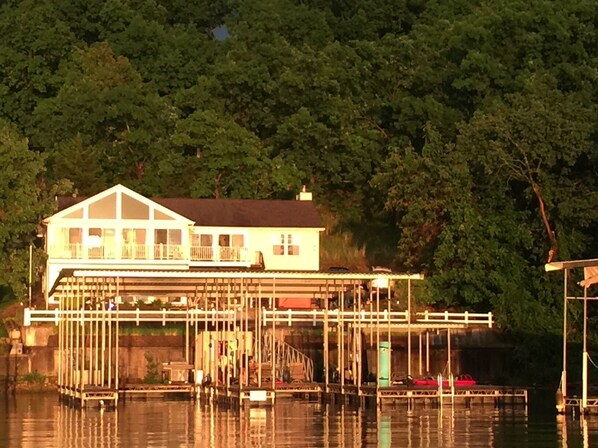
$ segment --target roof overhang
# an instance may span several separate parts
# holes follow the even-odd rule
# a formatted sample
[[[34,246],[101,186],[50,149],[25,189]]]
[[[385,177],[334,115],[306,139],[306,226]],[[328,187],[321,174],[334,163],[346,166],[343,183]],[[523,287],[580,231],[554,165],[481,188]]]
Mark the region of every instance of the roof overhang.
[[[317,298],[326,297],[356,288],[371,280],[381,278],[397,281],[423,280],[424,276],[420,274],[380,273],[335,273],[304,271],[205,270],[198,271],[98,270],[75,270],[62,270],[52,289],[51,295],[55,293],[67,293],[75,288],[91,292],[98,285],[108,288],[112,295],[190,296],[217,295],[222,297],[241,289],[252,296],[289,298],[294,297],[310,297]],[[366,297],[367,292],[362,292],[362,297]]]
[[[71,276],[77,277],[135,278],[142,278],[146,277],[157,278],[202,279],[231,279],[235,278],[256,279],[288,279],[337,280],[341,279],[348,280],[368,280],[380,278],[387,278],[391,280],[424,280],[424,274],[385,273],[373,272],[362,273],[358,272],[352,273],[333,273],[317,271],[284,271],[220,270],[171,271],[143,270],[136,271],[130,270],[117,270],[73,269]]]
[[[568,270],[577,268],[596,267],[598,266],[598,259],[586,259],[582,260],[572,260],[568,261],[545,263],[545,271],[547,272],[564,270]]]

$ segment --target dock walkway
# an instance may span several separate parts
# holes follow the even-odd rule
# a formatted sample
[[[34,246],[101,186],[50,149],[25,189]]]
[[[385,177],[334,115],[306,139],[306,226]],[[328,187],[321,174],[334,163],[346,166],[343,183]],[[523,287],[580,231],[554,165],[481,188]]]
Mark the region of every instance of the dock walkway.
[[[119,400],[143,398],[159,398],[170,395],[180,395],[203,401],[210,401],[235,407],[272,405],[278,400],[311,400],[315,399],[325,401],[366,405],[370,403],[378,406],[391,405],[405,405],[410,409],[418,405],[438,407],[449,404],[458,404],[467,407],[478,405],[490,405],[497,407],[512,405],[528,406],[527,389],[501,386],[478,386],[447,388],[440,389],[432,387],[404,386],[378,387],[374,385],[349,385],[313,383],[298,383],[278,385],[274,388],[266,387],[213,386],[202,388],[186,383],[180,384],[130,384],[122,387],[118,390],[93,386],[86,386],[73,388],[61,387],[59,391],[63,400],[82,407],[91,406],[116,406]],[[591,405],[598,409],[598,398]],[[577,404],[571,398],[571,406]]]

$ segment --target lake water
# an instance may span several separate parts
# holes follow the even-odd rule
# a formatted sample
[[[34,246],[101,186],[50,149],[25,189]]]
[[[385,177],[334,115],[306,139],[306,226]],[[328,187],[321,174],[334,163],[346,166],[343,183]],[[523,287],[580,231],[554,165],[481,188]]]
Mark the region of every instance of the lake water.
[[[252,408],[241,411],[229,410],[188,401],[154,399],[127,401],[114,410],[102,410],[98,408],[76,409],[59,403],[57,395],[0,395],[0,447],[68,448],[73,447],[210,447],[442,447],[451,448],[484,447],[508,448],[513,447],[585,447],[598,446],[598,415],[583,419],[555,415],[550,406],[498,409],[488,406],[469,409],[459,406],[440,409],[419,407],[410,412],[403,406],[385,407],[381,410],[327,405],[314,402],[280,401],[272,408]]]

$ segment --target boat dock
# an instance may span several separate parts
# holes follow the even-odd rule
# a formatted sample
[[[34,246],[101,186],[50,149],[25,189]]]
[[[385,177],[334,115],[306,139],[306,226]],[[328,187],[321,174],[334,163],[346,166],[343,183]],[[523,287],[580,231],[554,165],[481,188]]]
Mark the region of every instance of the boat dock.
[[[447,334],[446,378],[452,378],[451,349],[451,331],[472,327],[493,327],[492,313],[415,311],[413,304],[413,283],[424,278],[417,274],[236,271],[136,271],[74,270],[62,275],[52,294],[60,298],[59,308],[46,310],[25,309],[24,324],[52,323],[58,327],[58,384],[60,395],[83,406],[95,403],[116,405],[119,399],[177,394],[239,406],[266,404],[291,397],[382,405],[399,403],[441,406],[448,403],[477,404],[527,404],[527,391],[496,386],[441,387],[397,386],[393,381],[398,374],[415,375],[430,371],[430,332]],[[163,365],[164,384],[124,383],[120,339],[122,325],[142,326],[146,323],[184,326],[182,361]],[[321,335],[322,381],[315,381],[314,358],[285,341],[286,332],[293,328],[303,331],[314,331]],[[399,337],[406,342],[407,364],[398,367],[392,360],[393,345]],[[162,309],[140,306],[140,296],[148,300],[162,297]],[[412,365],[412,347],[417,347],[418,366]]]

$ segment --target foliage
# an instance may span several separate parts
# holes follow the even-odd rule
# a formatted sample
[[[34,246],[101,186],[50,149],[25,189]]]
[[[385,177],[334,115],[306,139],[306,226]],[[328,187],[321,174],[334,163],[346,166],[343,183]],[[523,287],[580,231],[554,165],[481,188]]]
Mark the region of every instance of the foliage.
[[[368,268],[365,257],[365,249],[356,245],[352,240],[350,233],[337,233],[332,235],[322,237],[320,247],[321,269],[325,269],[331,267],[345,267],[353,271],[364,271]]]
[[[144,355],[146,360],[146,374],[143,380],[144,383],[149,384],[158,384],[162,382],[162,379],[159,372],[159,365],[155,358],[150,353],[146,352]]]
[[[35,266],[29,266],[29,251],[35,240],[39,222],[53,210],[53,195],[63,191],[61,186],[49,186],[43,178],[45,157],[29,149],[27,140],[18,133],[15,127],[0,118],[0,164],[3,168],[0,178],[0,286],[4,290],[0,300],[12,297],[25,299],[30,268],[37,272]],[[35,248],[35,265],[39,264],[40,250]]]
[[[30,1],[4,2],[0,8],[0,161],[3,170],[0,185],[0,292],[23,298],[27,275],[27,252],[41,218],[51,212],[52,200],[66,178],[80,194],[90,195],[119,182],[149,196],[291,198],[304,183],[335,225],[322,246],[329,262],[358,265],[391,264],[395,269],[424,272],[429,280],[423,296],[427,305],[493,311],[504,329],[551,334],[560,321],[559,279],[546,276],[541,267],[549,259],[595,258],[598,248],[596,99],[598,95],[596,29],[598,11],[593,1],[535,0],[352,0],[342,2],[326,0],[191,0]],[[225,25],[230,36],[221,41],[214,38],[213,28]]]
[[[24,375],[23,374],[22,381],[23,381],[29,384],[38,384],[40,385],[45,383],[47,379],[47,377],[36,370],[33,371],[28,373]]]
[[[195,156],[190,162],[194,167],[195,175],[190,187],[192,196],[197,197],[233,198],[246,197],[266,197],[281,187],[273,182],[281,164],[277,159],[269,159],[267,150],[256,136],[226,117],[219,116],[217,112],[208,110],[195,112],[177,124],[177,128],[172,141],[185,152],[195,152]]]
[[[136,335],[145,336],[183,336],[185,330],[184,326],[176,325],[171,324],[167,326],[148,324],[142,325],[128,325],[124,324],[119,327],[119,334],[122,336],[132,336]]]

